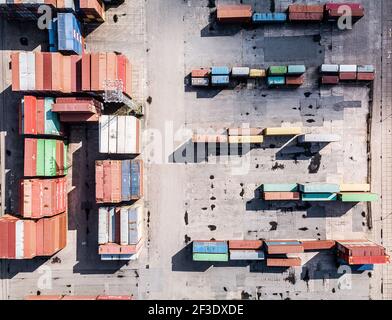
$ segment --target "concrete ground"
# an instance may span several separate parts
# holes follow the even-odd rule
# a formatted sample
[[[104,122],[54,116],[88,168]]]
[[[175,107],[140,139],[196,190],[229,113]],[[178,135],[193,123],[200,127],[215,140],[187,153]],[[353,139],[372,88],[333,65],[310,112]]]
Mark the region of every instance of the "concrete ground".
[[[212,265],[191,262],[190,241],[200,239],[331,239],[368,238],[380,241],[379,237],[368,228],[367,222],[370,212],[376,222],[379,216],[376,206],[369,212],[367,205],[317,204],[306,206],[295,203],[267,204],[260,200],[258,189],[262,183],[305,182],[366,183],[369,178],[367,132],[371,88],[365,85],[345,85],[320,89],[317,84],[317,67],[322,63],[379,64],[380,56],[382,1],[360,1],[365,5],[367,16],[356,24],[352,31],[341,31],[330,25],[292,25],[249,28],[238,26],[221,27],[215,23],[208,0],[167,1],[153,0],[133,0],[108,11],[107,22],[89,33],[87,40],[88,50],[119,51],[127,54],[134,66],[133,74],[134,99],[145,104],[143,159],[146,163],[145,178],[145,245],[139,260],[127,264],[100,262],[97,253],[97,211],[94,202],[94,160],[101,157],[97,152],[98,130],[93,126],[73,126],[70,131],[69,218],[69,238],[67,248],[53,258],[19,262],[2,262],[2,299],[18,299],[38,291],[42,294],[131,294],[140,299],[381,299],[381,267],[373,272],[348,276],[337,269],[331,252],[303,254],[304,267],[285,270],[267,269],[263,263],[233,263]],[[279,126],[302,126],[306,132],[325,132],[341,134],[343,141],[307,151],[297,151],[295,143],[280,139],[270,139],[260,146],[233,156],[224,145],[217,154],[216,149],[195,151],[190,139],[192,132],[207,130],[213,132],[244,125],[264,127]],[[304,86],[296,90],[267,89],[262,83],[250,81],[226,90],[195,90],[189,86],[189,72],[194,68],[217,65],[261,67],[280,63],[305,63],[309,68]],[[17,97],[4,85],[9,83],[8,50],[21,50],[12,46],[14,37],[32,32],[2,21],[3,100],[2,109],[8,118],[6,129],[14,133],[8,139],[13,162],[8,165],[9,175],[16,176],[21,164],[20,140],[14,126],[18,115],[10,112],[16,105]],[[13,203],[17,197],[9,181],[8,210],[16,212]],[[256,10],[269,11],[270,3],[251,0]],[[277,12],[293,1],[275,1]],[[46,42],[45,34],[41,33],[37,43]],[[375,129],[374,140],[380,139]]]

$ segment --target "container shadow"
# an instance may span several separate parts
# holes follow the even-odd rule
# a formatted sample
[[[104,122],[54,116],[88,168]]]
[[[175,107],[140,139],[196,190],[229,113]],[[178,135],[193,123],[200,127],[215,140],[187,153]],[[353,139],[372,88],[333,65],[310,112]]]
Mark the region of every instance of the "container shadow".
[[[228,23],[222,24],[217,21],[217,10],[212,10],[209,15],[208,19],[208,23],[200,32],[200,37],[211,37],[234,36],[240,32],[240,31],[249,26],[250,25],[235,23]]]
[[[38,268],[47,262],[52,258],[52,263],[56,263],[54,259],[53,261],[53,257],[37,257],[32,259],[26,260],[0,260],[0,262],[3,266],[5,272],[0,272],[0,279],[11,279],[20,273],[31,273],[35,272]]]
[[[276,160],[290,160],[303,161],[308,160],[318,155],[319,155],[321,160],[320,152],[329,144],[327,143],[310,143],[300,144],[297,139],[294,139],[285,145],[275,154]],[[320,165],[318,162],[318,167]]]

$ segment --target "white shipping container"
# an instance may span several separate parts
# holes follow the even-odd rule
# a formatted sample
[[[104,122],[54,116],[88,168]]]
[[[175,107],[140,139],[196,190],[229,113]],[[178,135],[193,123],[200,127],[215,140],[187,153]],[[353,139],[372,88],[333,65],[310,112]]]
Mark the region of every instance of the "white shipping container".
[[[33,52],[28,52],[27,55],[27,68],[28,80],[27,89],[30,90],[35,90],[35,53]]]
[[[98,227],[98,243],[101,244],[105,244],[109,242],[109,228],[108,230],[109,218],[107,208],[105,208],[101,207],[100,209],[99,207],[99,213],[98,220],[99,218]]]
[[[209,78],[192,78],[191,81],[192,86],[208,86],[209,84]]]
[[[360,72],[368,73],[372,73],[375,72],[375,67],[372,65],[358,65],[357,71]]]
[[[118,116],[117,119],[118,132],[117,133],[117,153],[124,154],[126,149],[127,144],[126,137],[127,124],[126,122],[127,116]]]
[[[16,259],[23,259],[24,257],[24,221],[22,220],[20,220],[16,222],[15,226],[16,232],[15,236],[16,240],[15,249],[15,255]]]
[[[20,86],[20,90],[23,91],[28,90],[28,70],[27,53],[25,52],[20,52],[19,55],[19,74]]]
[[[233,67],[232,70],[232,76],[244,77],[249,76],[250,70],[250,68],[248,67]]]
[[[116,208],[113,207],[109,208],[109,229],[108,227],[109,233],[109,243],[114,243],[115,241],[115,209]]]
[[[335,134],[306,134],[298,137],[298,141],[301,143],[324,143],[337,142],[341,140],[341,138],[339,135]]]
[[[321,65],[321,72],[324,73],[338,73],[339,71],[339,65],[335,64],[325,64]]]
[[[265,256],[263,251],[259,250],[230,250],[230,260],[264,260]]]
[[[108,142],[109,148],[108,152],[111,153],[117,153],[117,127],[118,129],[117,122],[117,116],[109,116],[109,140]]]
[[[129,229],[128,222],[128,210],[126,207],[122,207],[120,213],[120,244],[123,245],[128,245],[128,233]]]
[[[339,71],[342,72],[357,72],[357,65],[340,65],[339,67]]]
[[[109,116],[107,115],[101,115],[99,119],[99,147],[100,153],[107,153],[109,152],[109,148],[108,144],[109,140]]]

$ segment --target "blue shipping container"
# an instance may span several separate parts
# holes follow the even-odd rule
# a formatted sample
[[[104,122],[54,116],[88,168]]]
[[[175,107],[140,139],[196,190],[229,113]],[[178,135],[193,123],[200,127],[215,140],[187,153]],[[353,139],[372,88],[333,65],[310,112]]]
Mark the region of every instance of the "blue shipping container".
[[[72,52],[81,55],[82,53],[82,39],[80,23],[72,13],[58,13],[57,24],[58,49],[60,51]]]
[[[285,85],[285,77],[275,76],[277,77],[268,77],[267,82],[268,82],[268,86],[279,85]]]
[[[193,244],[193,253],[208,253],[227,254],[228,252],[228,245],[227,241],[217,242],[204,242],[194,241]]]
[[[124,160],[121,165],[122,175],[122,182],[121,189],[122,201],[127,201],[131,200],[131,180],[130,178],[131,174],[130,170],[131,166],[130,165],[130,160]]]
[[[215,67],[213,66],[211,69],[211,75],[228,75],[230,74],[230,70],[229,68],[225,66],[221,66]]]
[[[139,198],[140,196],[140,178],[141,180],[140,173],[141,173],[140,166],[140,162],[136,161],[131,161],[131,169],[130,167],[131,175],[131,198]]]
[[[229,83],[229,76],[212,76],[211,81],[212,85],[228,85]]]
[[[287,19],[287,14],[285,13],[254,13],[252,17],[253,22],[255,23],[259,23],[278,22],[285,22]]]
[[[57,18],[56,18],[49,22],[48,30],[49,36],[49,52],[56,52],[58,51],[58,47],[57,28]]]

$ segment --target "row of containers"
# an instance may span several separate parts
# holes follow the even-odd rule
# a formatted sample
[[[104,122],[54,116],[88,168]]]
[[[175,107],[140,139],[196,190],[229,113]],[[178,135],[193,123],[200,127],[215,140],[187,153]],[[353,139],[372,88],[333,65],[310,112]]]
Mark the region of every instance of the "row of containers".
[[[100,207],[99,212],[98,235],[99,253],[101,256],[101,260],[132,260],[136,259],[142,245],[143,208],[139,203],[131,206],[113,207]]]
[[[321,21],[336,22],[340,17],[348,15],[352,17],[353,23],[364,17],[365,13],[364,7],[360,4],[356,3],[326,3],[317,5],[295,4],[289,5],[286,12],[276,12],[272,13],[262,12],[254,12],[251,5],[217,5],[217,18],[219,22],[236,23],[252,23],[256,24],[271,23],[300,22],[323,22]]]
[[[143,197],[143,162],[140,158],[131,160],[99,160],[95,162],[96,185],[96,202],[100,205],[99,210],[99,231],[98,235],[99,251],[102,260],[132,260],[138,258],[142,245],[143,207],[138,200]]]
[[[240,67],[214,66],[210,68],[203,68],[191,70],[191,85],[196,87],[221,86],[226,86],[230,85],[231,78],[236,79],[260,79],[265,78],[266,82],[269,87],[297,87],[303,85],[305,81],[305,73],[307,69],[305,65],[281,65],[279,66],[271,66],[267,69],[259,68]],[[375,69],[373,65],[346,65],[324,64],[320,66],[321,79],[319,83],[327,85],[336,84],[340,82],[356,81],[363,82],[375,81]]]
[[[82,93],[92,93],[96,92],[101,93],[113,89],[112,82],[116,83],[115,89],[120,88],[122,92],[129,97],[131,96],[131,65],[127,57],[124,55],[111,52],[87,53],[82,55],[64,55],[58,52],[30,52],[20,51],[11,54],[12,77],[12,90],[25,92],[48,93],[59,95],[61,94]]]
[[[320,183],[307,183],[303,184],[291,183],[286,184],[262,184],[262,198],[266,201],[292,201],[315,202],[327,202],[336,201],[356,203],[361,202],[371,202],[380,200],[377,194],[370,192],[371,188],[369,184],[344,184]]]
[[[320,80],[321,84],[330,85],[335,85],[341,82],[366,81],[375,81],[375,67],[372,65],[349,65],[327,64],[323,64],[320,68],[321,78]]]
[[[239,144],[262,144],[265,137],[273,137],[284,136],[297,138],[298,145],[309,144],[324,144],[341,141],[341,135],[326,133],[303,133],[302,128],[298,127],[253,128],[247,128],[230,128],[226,129],[220,134],[200,134],[196,133],[192,135],[192,143]]]
[[[324,250],[335,250],[337,261],[340,265],[349,265],[355,271],[373,270],[374,264],[388,264],[390,260],[385,248],[368,240],[308,240],[304,241],[292,240],[241,240],[219,241],[193,241],[192,246],[192,255],[193,261],[206,262],[228,262],[229,260],[258,261],[266,260],[266,267],[300,267],[303,262],[300,255],[308,251],[312,252]]]
[[[39,12],[39,8],[44,5],[48,6],[52,11],[53,14],[68,13],[76,14],[79,18],[85,22],[105,22],[105,8],[104,3],[100,0],[0,0],[0,12],[6,17],[11,20],[37,20],[43,13]]]

